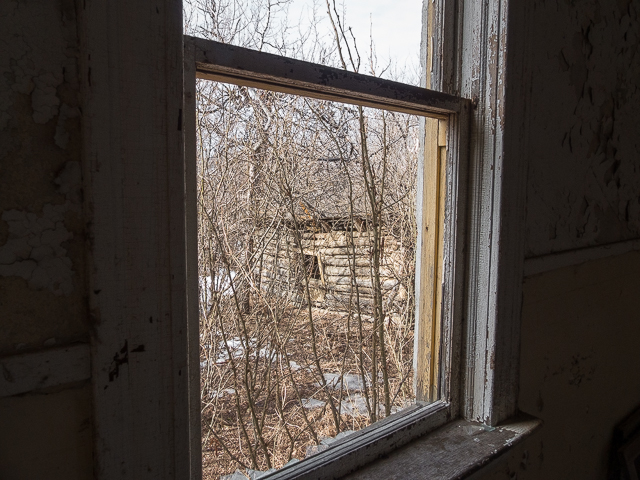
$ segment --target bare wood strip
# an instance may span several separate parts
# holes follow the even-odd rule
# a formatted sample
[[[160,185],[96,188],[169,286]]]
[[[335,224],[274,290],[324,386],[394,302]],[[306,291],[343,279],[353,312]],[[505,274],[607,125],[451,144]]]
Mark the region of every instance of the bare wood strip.
[[[418,322],[416,324],[416,398],[425,401],[434,401],[437,397],[436,354],[439,349],[436,343],[436,317],[438,310],[436,306],[438,301],[439,266],[440,262],[438,248],[441,234],[440,215],[440,158],[438,144],[438,121],[427,119],[425,129],[424,178],[423,188],[422,219],[422,243],[419,247],[422,251]]]

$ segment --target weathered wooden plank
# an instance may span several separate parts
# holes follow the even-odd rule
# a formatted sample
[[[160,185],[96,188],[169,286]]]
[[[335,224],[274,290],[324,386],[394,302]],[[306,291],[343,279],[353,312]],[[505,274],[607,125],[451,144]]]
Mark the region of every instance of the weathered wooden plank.
[[[280,268],[273,267],[269,268],[264,268],[260,271],[261,277],[280,281],[286,283],[287,280],[290,280],[293,285],[296,279],[302,281],[302,274],[297,274],[293,271],[289,270],[285,268]]]
[[[443,424],[448,419],[448,405],[440,402],[431,405],[410,409],[406,412],[401,412],[366,428],[332,444],[327,450],[295,464],[285,467],[271,475],[270,480],[283,480],[287,479],[306,480],[320,480],[340,478],[356,470],[378,458],[406,444],[412,439],[434,430]]]
[[[347,301],[351,295],[354,303],[356,300],[356,288],[348,285],[332,285],[327,288],[327,295],[331,295],[336,298],[347,299]],[[358,296],[361,298],[365,298],[372,299],[374,293],[373,289],[369,287],[359,286],[357,290]]]
[[[196,50],[196,59],[199,77],[214,80],[311,97],[396,111],[406,113],[442,117],[460,110],[461,102],[458,97],[422,88],[351,72],[344,70],[278,56],[203,39],[185,36],[185,41],[193,42]]]
[[[352,256],[354,251],[353,247],[339,247],[337,248],[332,247],[328,248],[323,248],[318,250],[321,255],[337,255]],[[355,251],[355,256],[366,256],[366,258],[369,258],[370,252],[369,247],[360,246],[356,246]]]
[[[191,430],[188,382],[189,372],[185,223],[183,126],[183,84],[182,3],[178,0],[158,0],[151,15],[148,3],[117,1],[88,2],[82,7],[80,73],[82,88],[83,176],[88,245],[89,301],[92,317],[91,362],[93,399],[94,471],[95,479],[120,479],[197,478],[197,471],[192,472]]]
[[[421,213],[422,225],[420,250],[421,254],[420,278],[418,296],[418,309],[415,340],[415,375],[416,398],[423,401],[435,401],[438,397],[441,308],[442,260],[442,248],[443,244],[445,192],[444,183],[445,159],[438,144],[439,128],[446,128],[446,124],[437,120],[427,119],[425,130],[425,147],[424,152],[422,208]]]
[[[293,286],[296,285],[295,279],[297,277],[293,275],[287,276],[287,272],[280,273],[267,270],[263,270],[261,273],[262,278],[267,279],[271,281],[276,281],[282,284],[289,284]]]
[[[326,275],[341,276],[345,276],[349,277],[352,275],[352,271],[355,270],[355,274],[357,277],[372,278],[373,276],[371,267],[356,267],[353,269],[347,266],[346,267],[340,266],[334,266],[328,263],[324,263],[324,271]],[[393,268],[382,266],[380,269],[381,276],[390,278],[395,276]],[[329,262],[332,259],[328,258]]]
[[[84,381],[90,378],[90,349],[88,343],[75,345],[32,352],[0,358],[0,369],[3,373],[0,377],[0,397],[15,395],[49,387],[58,386],[74,382]]]
[[[305,232],[300,235],[305,240],[313,239],[319,242],[338,242],[346,244],[351,244],[352,237],[356,244],[369,244],[372,240],[372,232],[353,232],[353,234],[349,232],[335,231],[321,233]],[[397,245],[398,241],[395,237],[388,235],[383,231],[383,236],[385,239],[385,246]]]
[[[285,271],[289,271],[292,273],[302,268],[301,262],[297,261],[297,260],[289,262],[288,259],[280,257],[273,257],[265,255],[262,259],[257,261],[255,264],[258,269],[261,265],[263,269],[281,269]]]
[[[353,281],[350,277],[340,276],[326,275],[326,281],[327,285],[352,285]],[[399,284],[398,280],[394,279],[389,279],[381,281],[380,287],[384,289],[389,289],[394,287]],[[354,283],[360,286],[370,287],[372,284],[372,280],[368,278],[357,277]]]
[[[371,245],[371,239],[368,237],[359,237],[352,240],[348,237],[324,238],[319,238],[316,236],[307,236],[301,239],[301,244],[304,250],[313,253],[330,248],[343,248],[352,249],[355,245],[356,251],[366,251]],[[283,251],[289,251],[296,252],[300,250],[296,240],[281,236],[272,238],[259,245],[267,251],[273,252],[279,249]],[[394,252],[399,250],[400,246],[397,240],[390,237],[384,237],[385,241],[384,248],[384,252]]]
[[[327,255],[322,257],[323,264],[338,267],[349,267],[354,265],[358,268],[367,267],[367,268],[371,265],[371,261],[368,257],[356,256],[356,257],[344,255]]]
[[[468,478],[512,447],[531,435],[542,424],[539,420],[524,416],[493,430],[488,429],[480,424],[460,420],[453,422],[402,448],[385,458],[372,463],[357,472],[344,477],[349,480],[403,480],[409,478],[425,478],[437,480]]]

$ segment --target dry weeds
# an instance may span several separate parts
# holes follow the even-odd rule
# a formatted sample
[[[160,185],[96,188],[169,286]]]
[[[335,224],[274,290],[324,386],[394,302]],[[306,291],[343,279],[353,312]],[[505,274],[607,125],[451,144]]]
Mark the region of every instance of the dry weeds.
[[[365,385],[357,385],[360,371],[359,360],[360,343],[357,320],[348,314],[314,309],[313,314],[320,363],[323,375],[347,375],[342,389],[336,380],[323,387],[314,363],[306,311],[289,307],[278,320],[278,331],[287,333],[283,344],[279,344],[277,335],[263,342],[257,341],[246,351],[242,348],[230,349],[225,356],[205,342],[202,352],[203,369],[202,386],[203,470],[205,479],[217,479],[222,475],[248,468],[262,470],[281,467],[293,458],[303,459],[309,446],[317,445],[321,439],[334,436],[340,431],[360,429],[370,424],[374,416],[369,411],[349,412],[349,406],[358,403],[358,399],[367,399],[372,404],[374,390],[381,390],[380,380],[372,386],[370,377]],[[387,321],[385,326],[389,350],[396,352],[396,357],[405,359],[404,363],[389,362],[390,387],[394,393],[394,407],[401,408],[413,399],[411,372],[413,341],[413,327]],[[253,314],[256,328],[251,332],[259,335],[273,319],[267,309]],[[363,331],[362,351],[369,352],[374,331],[372,319],[366,318],[362,321]],[[312,409],[302,407],[307,399],[325,403],[322,407]],[[329,396],[340,411],[338,429],[329,402]],[[222,337],[210,331],[204,333],[203,338]],[[246,365],[249,371],[246,379],[239,373]],[[370,358],[364,366],[365,373],[371,371]]]

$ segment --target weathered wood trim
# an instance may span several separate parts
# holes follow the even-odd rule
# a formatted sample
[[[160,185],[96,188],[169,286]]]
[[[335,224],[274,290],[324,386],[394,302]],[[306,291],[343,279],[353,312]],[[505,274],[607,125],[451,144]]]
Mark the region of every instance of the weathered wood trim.
[[[404,445],[416,438],[432,431],[446,423],[450,418],[450,409],[448,403],[438,402],[433,404],[416,408],[406,412],[402,412],[383,420],[330,445],[330,448],[303,461],[285,467],[269,475],[262,477],[266,480],[320,480],[340,478],[349,473],[353,472],[375,460]]]
[[[435,0],[431,28],[422,35],[424,44],[433,43],[431,50],[443,53],[440,57],[434,55],[434,65],[427,71],[428,83],[433,88],[473,99],[475,107],[472,118],[470,139],[467,290],[465,302],[465,329],[463,413],[467,419],[494,424],[513,415],[516,411],[520,308],[523,264],[524,208],[526,165],[516,150],[521,149],[519,130],[523,126],[505,125],[506,111],[520,103],[527,92],[523,85],[517,85],[510,99],[505,98],[507,90],[506,69],[508,0],[491,0],[483,3],[470,0]],[[510,68],[515,71],[523,53],[509,53]],[[512,14],[509,25],[514,29],[525,23]]]
[[[94,471],[95,479],[189,479],[191,475],[188,368],[184,174],[182,135],[183,84],[182,3],[178,0],[160,0],[155,3],[99,0],[77,4],[80,12],[83,156],[83,178],[88,237],[89,302],[92,314],[91,363],[93,397]]]
[[[478,479],[485,478],[487,472],[485,468],[514,446],[533,434],[542,425],[540,420],[524,415],[510,420],[494,429],[485,427],[478,423],[460,420],[449,423],[428,435],[402,448],[385,458],[374,462],[361,470],[345,478],[351,480],[365,479],[370,480],[382,480],[406,478],[441,479]]]
[[[183,71],[184,93],[183,119],[184,139],[184,172],[185,194],[186,248],[187,315],[189,379],[189,405],[191,480],[198,480],[202,478],[202,454],[200,376],[200,335],[199,312],[198,257],[197,181],[197,137],[195,53],[192,44],[184,44],[184,66]]]
[[[634,251],[640,250],[640,239],[626,241],[577,249],[573,250],[554,253],[537,257],[526,258],[524,264],[524,276],[527,277],[565,267],[577,265],[587,262],[620,255]]]
[[[340,102],[360,105],[419,115],[426,115],[443,118],[450,113],[458,113],[464,102],[458,97],[448,94],[343,70],[279,56],[193,37],[185,37],[185,42],[192,42],[195,48],[198,77],[213,80]]]
[[[468,219],[467,218],[469,130],[471,111],[471,105],[469,102],[457,117],[451,119],[447,130],[445,202],[443,226],[442,275],[441,345],[440,362],[440,398],[445,399],[452,404],[452,417],[460,416],[461,398],[461,369],[463,350],[463,319],[465,312],[466,264]]]
[[[62,347],[8,356],[0,358],[0,397],[10,396],[50,387],[56,387],[71,383],[88,380],[91,374],[90,363],[90,349],[88,344],[78,344],[73,346]]]
[[[470,254],[469,297],[467,315],[469,320],[467,340],[468,348],[465,397],[467,401],[465,412],[467,418],[494,424],[514,414],[516,410],[520,299],[523,247],[509,229],[521,229],[523,210],[519,214],[519,218],[512,218],[515,211],[523,205],[523,200],[517,198],[524,188],[520,189],[518,165],[523,157],[511,159],[514,165],[505,165],[504,138],[504,95],[506,48],[506,1],[494,0],[480,4],[470,1],[464,1],[464,19],[462,73],[462,91],[478,99],[473,125],[471,149],[471,189]]]

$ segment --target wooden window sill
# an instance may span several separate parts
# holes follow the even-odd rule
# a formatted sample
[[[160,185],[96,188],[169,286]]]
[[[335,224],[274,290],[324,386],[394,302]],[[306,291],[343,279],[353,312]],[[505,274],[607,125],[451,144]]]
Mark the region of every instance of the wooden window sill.
[[[409,479],[450,480],[467,478],[480,470],[531,434],[542,424],[541,420],[522,414],[492,429],[479,423],[462,420],[453,421],[430,433],[400,448],[386,457],[373,462],[344,478],[350,480],[376,480]]]

